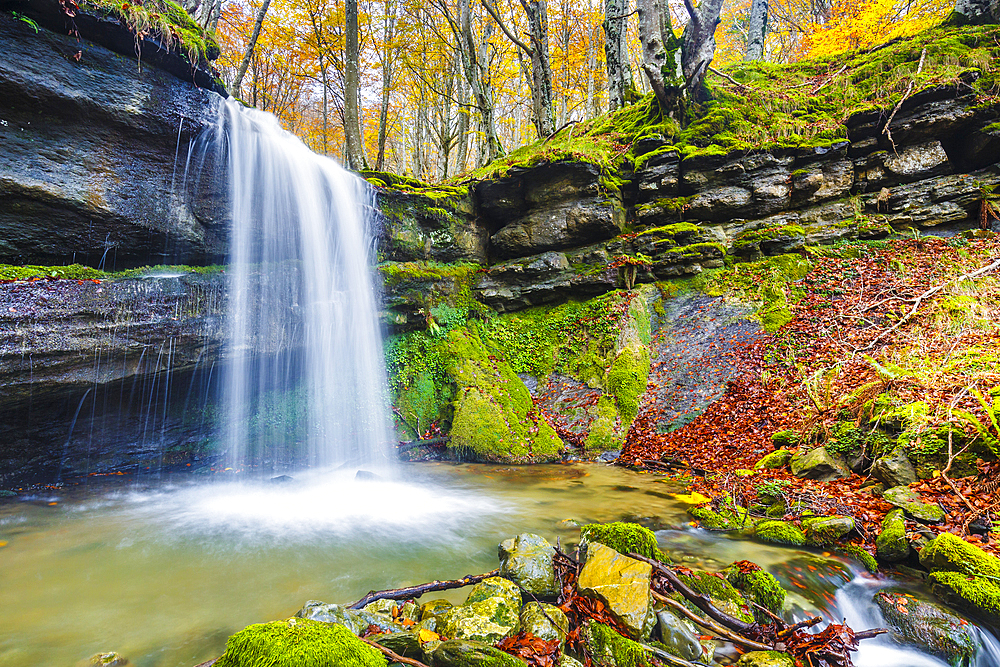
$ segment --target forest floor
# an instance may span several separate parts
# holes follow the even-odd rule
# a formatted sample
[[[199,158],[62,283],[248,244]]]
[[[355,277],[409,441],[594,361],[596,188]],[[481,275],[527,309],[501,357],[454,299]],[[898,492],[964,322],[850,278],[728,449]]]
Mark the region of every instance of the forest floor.
[[[862,544],[871,550],[885,514],[894,507],[882,499],[871,475],[859,474],[833,481],[798,479],[788,469],[752,470],[762,454],[776,448],[771,435],[786,429],[799,433],[802,445],[836,442],[838,425],[848,423],[867,434],[880,433],[905,446],[911,458],[925,459],[928,465],[917,470],[926,478],[910,486],[928,502],[939,504],[948,514],[944,523],[928,526],[907,523],[908,530],[951,531],[997,555],[1000,536],[988,523],[1000,513],[1000,465],[988,451],[997,451],[1000,398],[989,395],[1000,383],[1000,241],[995,237],[975,240],[922,238],[848,245],[812,256],[812,270],[801,280],[786,285],[793,319],[775,333],[732,352],[742,372],[708,411],[672,433],[657,433],[657,415],[668,407],[647,401],[633,425],[619,463],[640,468],[671,466],[692,477],[690,490],[714,499],[729,497],[742,506],[753,506],[760,490],[780,488],[789,509],[785,520],[804,512],[853,515]]]

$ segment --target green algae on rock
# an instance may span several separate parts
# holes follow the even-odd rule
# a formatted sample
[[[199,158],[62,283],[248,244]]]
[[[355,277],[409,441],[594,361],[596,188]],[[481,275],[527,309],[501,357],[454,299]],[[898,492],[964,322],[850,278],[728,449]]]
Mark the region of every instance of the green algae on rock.
[[[780,614],[784,604],[786,593],[774,576],[760,568],[755,569],[735,564],[723,571],[730,584],[744,595],[754,602],[775,614]]]
[[[554,597],[559,593],[553,563],[555,550],[547,540],[535,534],[525,533],[501,542],[498,548],[500,564],[500,575],[514,582],[526,593],[533,596]]]
[[[828,517],[811,517],[802,519],[801,524],[805,534],[807,543],[814,546],[827,546],[837,542],[855,529],[855,522],[853,518],[848,516],[830,516]]]
[[[651,667],[652,663],[646,650],[639,644],[621,635],[613,629],[592,619],[588,619],[583,627],[583,635],[592,652],[591,658],[596,667]]]
[[[776,469],[785,467],[792,458],[793,451],[781,448],[769,453],[763,457],[754,465],[754,469]]]
[[[885,501],[903,510],[907,516],[925,523],[941,523],[946,517],[944,510],[936,504],[924,503],[919,495],[905,486],[899,486],[885,490],[883,497]]]
[[[300,618],[290,618],[285,620],[248,626],[228,639],[225,652],[215,664],[221,667],[386,667],[388,663],[382,653],[359,639],[344,626]]]
[[[777,520],[763,521],[757,524],[755,530],[756,537],[761,541],[778,544],[785,544],[795,546],[801,546],[806,544],[806,536],[798,527],[791,523]]]
[[[526,663],[520,659],[490,645],[480,642],[455,639],[450,639],[435,646],[428,654],[430,664],[451,667],[527,667]]]
[[[906,537],[904,513],[900,508],[889,512],[882,521],[882,529],[876,540],[876,554],[879,560],[887,562],[898,562],[906,559],[910,551],[910,547]]]
[[[743,654],[736,664],[739,667],[794,667],[796,663],[793,657],[786,653],[774,651],[754,651]]]

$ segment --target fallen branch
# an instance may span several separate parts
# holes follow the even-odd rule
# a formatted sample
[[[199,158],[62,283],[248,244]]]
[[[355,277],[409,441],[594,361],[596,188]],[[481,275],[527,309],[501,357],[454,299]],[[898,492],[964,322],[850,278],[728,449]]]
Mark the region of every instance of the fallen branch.
[[[654,655],[657,659],[675,667],[699,667],[700,663],[693,663],[668,653],[656,647],[647,645],[641,642],[637,642],[642,649]]]
[[[412,667],[428,667],[426,664],[414,659],[404,657],[381,645],[366,638],[362,637],[360,639],[369,645],[383,653],[387,658],[388,656],[390,662],[394,662],[409,665]]]
[[[926,291],[915,299],[911,310],[894,325],[877,336],[874,340],[864,347],[854,349],[855,354],[869,351],[889,334],[898,329],[915,315],[924,301],[947,287],[953,283],[971,279],[990,273],[1000,267],[1000,258],[975,271],[950,280]]]
[[[813,95],[817,94],[820,90],[828,85],[834,81],[836,77],[845,71],[848,67],[848,65],[844,65],[841,69],[834,74],[824,83],[812,91]]]
[[[635,553],[628,553],[629,557],[648,563],[666,578],[673,588],[706,614],[713,620],[731,630],[742,633],[748,632],[753,624],[738,619],[718,609],[710,602],[709,598],[693,590],[682,581],[677,574],[657,561]]]
[[[682,604],[655,591],[651,591],[651,595],[658,601],[674,609],[699,626],[723,639],[755,651],[770,651],[775,649],[771,646],[751,640],[727,629],[718,623],[695,614]]]
[[[894,153],[896,152],[896,147],[891,135],[890,126],[895,116],[905,101],[910,95],[914,87],[916,81],[916,77],[920,75],[925,61],[926,51],[926,47],[922,51],[916,74],[911,79],[907,89],[903,96],[897,104],[890,116],[884,128],[883,132],[887,137],[892,145]]]
[[[739,82],[734,79],[730,76],[722,72],[711,67],[706,68],[711,72],[726,79],[733,84],[740,88],[747,89],[751,88],[751,86]]]
[[[440,581],[438,580],[423,584],[409,587],[370,592],[360,600],[346,608],[351,609],[360,609],[374,601],[385,599],[394,600],[404,600],[417,598],[425,593],[430,592],[454,589],[476,584],[488,578],[499,575],[499,569],[487,573],[478,575],[468,575],[460,579]]]

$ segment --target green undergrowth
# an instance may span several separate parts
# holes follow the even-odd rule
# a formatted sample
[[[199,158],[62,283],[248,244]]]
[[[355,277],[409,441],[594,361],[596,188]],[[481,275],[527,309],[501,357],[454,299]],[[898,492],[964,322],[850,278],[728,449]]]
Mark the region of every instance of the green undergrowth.
[[[467,185],[432,184],[416,179],[387,172],[369,170],[359,172],[369,183],[377,187],[391,189],[428,198],[432,200],[445,200],[451,198],[465,197],[470,193]]]
[[[109,272],[78,264],[55,266],[27,265],[23,266],[4,264],[0,264],[0,281],[54,280],[110,280],[154,277],[160,274],[214,274],[224,272],[224,267],[220,265],[202,266],[170,265],[159,265]]]
[[[771,257],[755,262],[740,263],[699,276],[696,286],[707,294],[717,296],[726,296],[757,306],[757,315],[763,328],[769,333],[774,333],[793,318],[791,307],[802,295],[802,290],[794,284],[810,271],[810,262],[796,253]]]
[[[128,0],[88,0],[82,4],[87,8],[91,8],[119,19],[132,33],[138,36],[147,34],[159,38],[167,49],[176,49],[192,63],[197,63],[204,60],[213,60],[219,55],[220,49],[214,33],[205,30],[178,4],[170,0],[150,0],[129,2]]]

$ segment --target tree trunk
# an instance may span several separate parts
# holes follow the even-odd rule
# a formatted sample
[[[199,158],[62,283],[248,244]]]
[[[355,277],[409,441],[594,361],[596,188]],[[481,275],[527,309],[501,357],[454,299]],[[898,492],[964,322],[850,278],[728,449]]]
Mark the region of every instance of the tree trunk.
[[[680,65],[681,44],[673,32],[669,11],[668,0],[636,0],[636,5],[639,16],[639,32],[643,58],[643,70],[664,114],[673,116],[677,110],[683,81]]]
[[[626,84],[631,78],[630,74],[627,78],[626,73],[629,68],[628,54],[626,44],[626,19],[624,15],[628,12],[629,0],[605,0],[605,18],[603,25],[605,36],[605,46],[608,95],[608,110],[612,112],[625,105]]]
[[[743,61],[757,61],[764,59],[764,48],[767,31],[768,13],[768,0],[753,0],[749,17],[747,45]]]
[[[696,9],[690,0],[684,0],[691,19],[684,30],[682,41],[682,66],[687,94],[696,101],[702,101],[708,96],[703,84],[705,74],[712,61],[716,44],[715,39],[715,31],[720,22],[720,14],[724,0],[703,0]]]
[[[385,158],[385,149],[388,127],[388,113],[389,101],[392,83],[392,70],[395,60],[395,47],[393,43],[395,38],[396,20],[396,2],[392,0],[385,0],[384,9],[382,64],[382,91],[379,118],[378,143],[378,150],[375,169],[379,171],[383,170]]]
[[[462,73],[461,62],[456,63],[459,73],[457,77],[458,103],[458,120],[457,139],[458,143],[456,156],[455,173],[462,173],[466,170],[468,151],[469,117],[470,113],[468,84]]]
[[[472,27],[471,0],[459,0],[459,29],[461,37],[460,51],[465,77],[470,86],[479,116],[481,136],[479,158],[476,166],[481,166],[487,162],[495,160],[503,152],[496,132],[493,111],[492,95],[484,76],[487,70],[488,40],[491,35],[491,29],[489,25],[484,26],[482,43],[477,46]]]
[[[546,0],[521,0],[522,6],[527,15],[531,40],[532,80],[533,121],[540,139],[553,134],[555,127],[552,87],[552,76],[549,55],[547,5]]]
[[[180,3],[195,22],[208,31],[215,32],[221,13],[222,0],[187,0]]]
[[[240,97],[240,88],[248,67],[261,31],[263,21],[271,0],[264,0],[257,14],[256,21],[244,55],[232,85],[233,91],[236,96]]]
[[[1000,22],[1000,0],[956,0],[954,11],[949,22],[962,25],[967,24],[987,24]]]
[[[359,104],[359,64],[360,50],[357,0],[345,0],[345,96],[344,129],[347,146],[347,161],[350,168],[356,170],[367,169],[360,129]]]

